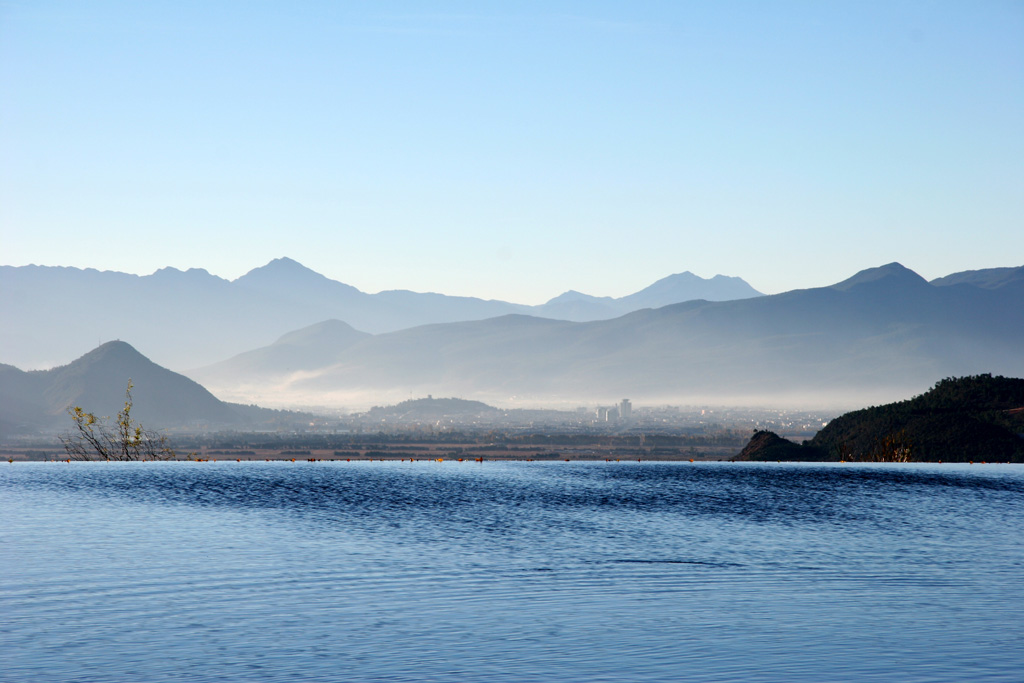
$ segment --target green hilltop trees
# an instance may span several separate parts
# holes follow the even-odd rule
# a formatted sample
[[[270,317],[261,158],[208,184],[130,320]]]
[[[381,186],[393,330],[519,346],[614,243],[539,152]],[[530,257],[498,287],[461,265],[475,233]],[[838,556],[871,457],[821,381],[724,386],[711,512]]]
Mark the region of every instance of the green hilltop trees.
[[[928,392],[908,400],[849,412],[833,420],[812,439],[801,445],[786,441],[769,432],[758,432],[735,460],[799,460],[877,462],[969,462],[974,460],[1024,463],[1024,379],[981,374],[974,376],[942,379]]]

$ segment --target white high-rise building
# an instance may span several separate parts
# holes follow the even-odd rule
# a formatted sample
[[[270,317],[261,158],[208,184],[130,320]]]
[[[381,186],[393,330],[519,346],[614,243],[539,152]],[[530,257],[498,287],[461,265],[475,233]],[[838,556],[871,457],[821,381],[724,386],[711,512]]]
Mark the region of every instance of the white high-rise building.
[[[631,401],[627,398],[623,398],[619,405],[619,414],[620,418],[624,419],[628,419],[631,417],[632,409]]]

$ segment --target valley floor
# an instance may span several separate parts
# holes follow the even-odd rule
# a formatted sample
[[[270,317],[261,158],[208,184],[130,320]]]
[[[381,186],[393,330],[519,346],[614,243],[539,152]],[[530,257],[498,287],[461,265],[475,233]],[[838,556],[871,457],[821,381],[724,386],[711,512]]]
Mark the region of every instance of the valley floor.
[[[688,446],[680,447],[627,447],[597,443],[562,446],[557,444],[545,445],[510,445],[487,443],[446,442],[412,443],[402,441],[352,445],[344,449],[303,448],[299,447],[267,448],[216,448],[202,447],[191,451],[179,448],[179,459],[224,460],[289,460],[434,460],[438,459],[472,461],[481,458],[485,460],[565,460],[571,461],[632,460],[654,461],[725,460],[735,455],[743,445]],[[63,450],[57,443],[49,447],[30,447],[0,446],[0,456],[3,460],[24,461],[62,460],[66,457]]]

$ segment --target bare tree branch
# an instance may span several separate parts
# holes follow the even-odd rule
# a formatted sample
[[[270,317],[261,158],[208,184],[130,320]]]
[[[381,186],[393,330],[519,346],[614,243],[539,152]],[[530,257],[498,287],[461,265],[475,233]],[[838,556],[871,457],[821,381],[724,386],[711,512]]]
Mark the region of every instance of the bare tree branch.
[[[99,418],[77,406],[68,411],[75,425],[75,431],[59,436],[69,458],[75,460],[133,461],[138,460],[174,460],[177,455],[164,435],[146,430],[131,419],[133,382],[129,380],[126,392],[124,407],[118,414],[114,426],[108,424],[110,418]]]

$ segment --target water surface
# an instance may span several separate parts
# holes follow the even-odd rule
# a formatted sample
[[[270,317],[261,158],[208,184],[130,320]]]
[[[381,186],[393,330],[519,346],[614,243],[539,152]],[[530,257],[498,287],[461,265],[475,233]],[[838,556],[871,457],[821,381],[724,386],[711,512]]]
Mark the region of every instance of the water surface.
[[[14,463],[0,468],[0,679],[19,682],[244,680],[249,681],[1020,681],[1024,663],[1024,469],[1018,466],[665,463],[283,463]]]

